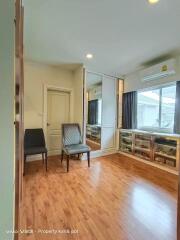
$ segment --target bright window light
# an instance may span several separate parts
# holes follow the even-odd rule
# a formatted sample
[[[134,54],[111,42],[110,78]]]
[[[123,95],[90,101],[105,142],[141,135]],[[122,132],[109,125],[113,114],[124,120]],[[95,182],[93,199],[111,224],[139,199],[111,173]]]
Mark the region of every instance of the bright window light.
[[[148,130],[163,130],[168,132],[172,132],[174,125],[175,104],[176,94],[176,84],[165,87],[162,87],[148,91],[138,92],[137,97],[137,124],[139,129]]]

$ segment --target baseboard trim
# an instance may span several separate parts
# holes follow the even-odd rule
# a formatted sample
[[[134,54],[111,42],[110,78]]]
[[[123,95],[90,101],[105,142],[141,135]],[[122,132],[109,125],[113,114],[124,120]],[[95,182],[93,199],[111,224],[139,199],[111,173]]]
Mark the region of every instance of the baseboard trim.
[[[37,155],[27,156],[26,162],[43,161],[42,160],[42,155],[41,154]],[[48,158],[51,159],[53,159],[55,157],[56,158],[61,156],[58,154],[48,154]]]
[[[119,152],[114,148],[110,148],[112,149],[106,149],[94,151],[91,152],[90,157],[93,158],[109,155],[114,154]],[[28,156],[26,161],[29,162],[38,161],[42,160],[42,156],[40,155],[31,155],[33,156]],[[55,154],[57,155],[48,154],[48,157],[51,158],[59,156],[60,155]],[[84,154],[81,159],[82,160],[87,160],[87,156],[88,155]]]

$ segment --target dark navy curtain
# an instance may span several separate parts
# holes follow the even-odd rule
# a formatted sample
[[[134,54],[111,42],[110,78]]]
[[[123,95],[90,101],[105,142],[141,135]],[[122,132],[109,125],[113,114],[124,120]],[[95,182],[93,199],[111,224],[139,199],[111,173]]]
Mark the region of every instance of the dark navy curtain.
[[[133,129],[137,127],[137,92],[133,91],[133,92],[124,93],[123,96],[123,100],[122,117],[122,128],[125,129]]]
[[[180,134],[180,81],[176,82],[176,99],[175,110],[174,125],[174,133]]]
[[[98,123],[98,100],[92,100],[88,102],[88,124],[94,125]]]

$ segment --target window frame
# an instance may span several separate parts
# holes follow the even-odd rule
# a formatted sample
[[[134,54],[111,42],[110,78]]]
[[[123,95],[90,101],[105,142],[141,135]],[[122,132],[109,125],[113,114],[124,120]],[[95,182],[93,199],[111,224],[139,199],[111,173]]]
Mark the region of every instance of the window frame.
[[[174,131],[174,129],[172,128],[163,128],[161,127],[162,111],[162,89],[165,88],[173,86],[176,86],[176,82],[172,82],[170,83],[161,85],[155,86],[157,87],[152,87],[140,90],[137,91],[137,110],[138,108],[138,93],[146,92],[148,91],[155,90],[159,90],[159,95],[160,93],[159,98],[160,96],[159,103],[159,127],[147,127],[149,126],[143,127],[138,127],[138,109],[137,112],[136,116],[137,128],[138,130],[154,132],[167,133],[173,133]]]

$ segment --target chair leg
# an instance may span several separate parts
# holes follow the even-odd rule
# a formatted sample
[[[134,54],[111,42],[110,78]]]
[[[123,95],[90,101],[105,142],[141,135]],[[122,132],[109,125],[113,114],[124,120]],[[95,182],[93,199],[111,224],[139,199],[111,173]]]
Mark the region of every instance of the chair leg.
[[[48,159],[47,152],[45,154],[45,158],[46,170],[47,172],[47,163]]]
[[[80,159],[80,154],[78,154],[78,159]]]
[[[69,172],[69,155],[67,155],[67,172]]]
[[[26,155],[24,155],[24,160],[23,173],[24,177],[25,175],[25,169],[26,159]]]
[[[42,153],[42,161],[44,165],[44,153]]]
[[[88,167],[90,167],[90,152],[87,152],[87,157],[88,163]]]
[[[64,151],[62,149],[61,156],[61,163],[62,165],[64,155]]]

